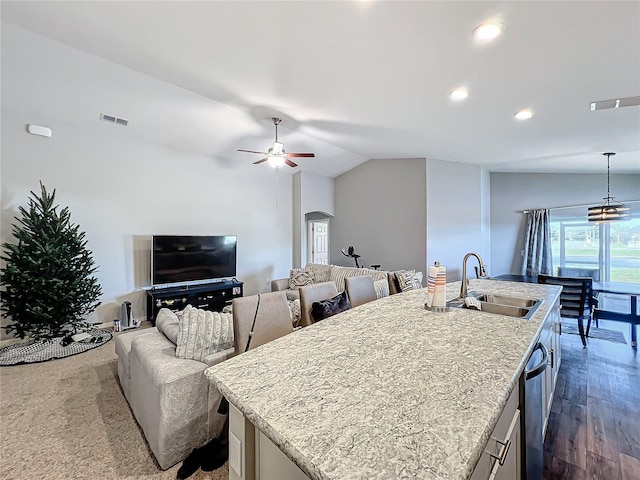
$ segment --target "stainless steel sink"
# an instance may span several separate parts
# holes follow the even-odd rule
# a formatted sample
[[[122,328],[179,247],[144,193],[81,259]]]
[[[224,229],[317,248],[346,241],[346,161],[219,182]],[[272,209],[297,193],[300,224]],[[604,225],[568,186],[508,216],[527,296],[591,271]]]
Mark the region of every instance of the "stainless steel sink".
[[[520,318],[524,318],[529,314],[530,310],[527,308],[523,308],[510,305],[499,304],[481,301],[481,311],[502,315]]]
[[[512,306],[519,307],[524,307],[526,308],[534,306],[536,304],[536,300],[505,296],[500,295],[488,294],[482,294],[477,298],[482,302]]]
[[[541,300],[528,299],[491,294],[469,293],[469,296],[475,297],[480,301],[481,311],[494,314],[524,319],[529,319],[537,310],[543,301]],[[463,300],[458,298],[447,303],[447,306],[455,308],[467,308]]]

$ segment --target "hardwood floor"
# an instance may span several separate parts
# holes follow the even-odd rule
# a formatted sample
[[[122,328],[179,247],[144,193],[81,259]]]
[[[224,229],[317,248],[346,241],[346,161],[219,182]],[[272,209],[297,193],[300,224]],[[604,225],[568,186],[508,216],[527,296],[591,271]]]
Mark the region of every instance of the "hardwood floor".
[[[545,453],[544,480],[640,480],[640,357],[636,349],[630,347],[629,326],[617,322],[601,321],[600,328],[623,331],[628,344],[622,344],[590,338],[587,348],[583,348],[578,335],[562,335],[562,360],[552,408],[549,419],[544,449]]]

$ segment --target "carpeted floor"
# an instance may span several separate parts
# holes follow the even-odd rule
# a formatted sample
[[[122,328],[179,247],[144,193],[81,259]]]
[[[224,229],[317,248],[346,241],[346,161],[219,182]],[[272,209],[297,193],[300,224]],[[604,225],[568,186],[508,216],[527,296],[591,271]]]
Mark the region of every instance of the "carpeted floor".
[[[40,363],[0,368],[0,479],[22,480],[43,479],[175,479],[179,464],[166,471],[161,470],[154,459],[121,391],[117,378],[115,343],[112,339],[107,344],[76,356]],[[228,478],[228,464],[213,472],[199,471],[190,478],[197,480],[220,480]]]

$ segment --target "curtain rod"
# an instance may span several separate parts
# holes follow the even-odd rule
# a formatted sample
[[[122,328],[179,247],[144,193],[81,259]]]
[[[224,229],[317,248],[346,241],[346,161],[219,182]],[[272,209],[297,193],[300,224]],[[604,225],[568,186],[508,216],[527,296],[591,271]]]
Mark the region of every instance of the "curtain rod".
[[[568,206],[554,207],[550,207],[547,209],[552,210],[558,210],[576,208],[581,208],[595,206],[600,205],[597,203],[591,203],[589,204],[576,205]],[[625,204],[632,203],[636,203],[640,202],[640,200],[626,200],[621,202],[621,203]],[[522,213],[525,214],[529,213],[536,209],[533,209],[529,210],[523,210]]]

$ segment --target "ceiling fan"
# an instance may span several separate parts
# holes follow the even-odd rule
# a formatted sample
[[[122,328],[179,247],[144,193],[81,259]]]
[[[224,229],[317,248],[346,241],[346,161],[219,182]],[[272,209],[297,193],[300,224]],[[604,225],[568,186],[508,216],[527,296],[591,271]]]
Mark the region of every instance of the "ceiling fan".
[[[252,163],[255,164],[259,164],[268,161],[270,165],[277,168],[285,164],[289,165],[291,167],[295,167],[299,166],[288,158],[295,157],[315,157],[315,153],[286,153],[284,149],[284,145],[278,141],[278,126],[282,119],[275,117],[271,117],[275,126],[275,141],[272,147],[266,152],[253,151],[251,150],[238,149],[239,152],[256,153],[266,155],[266,157]]]

